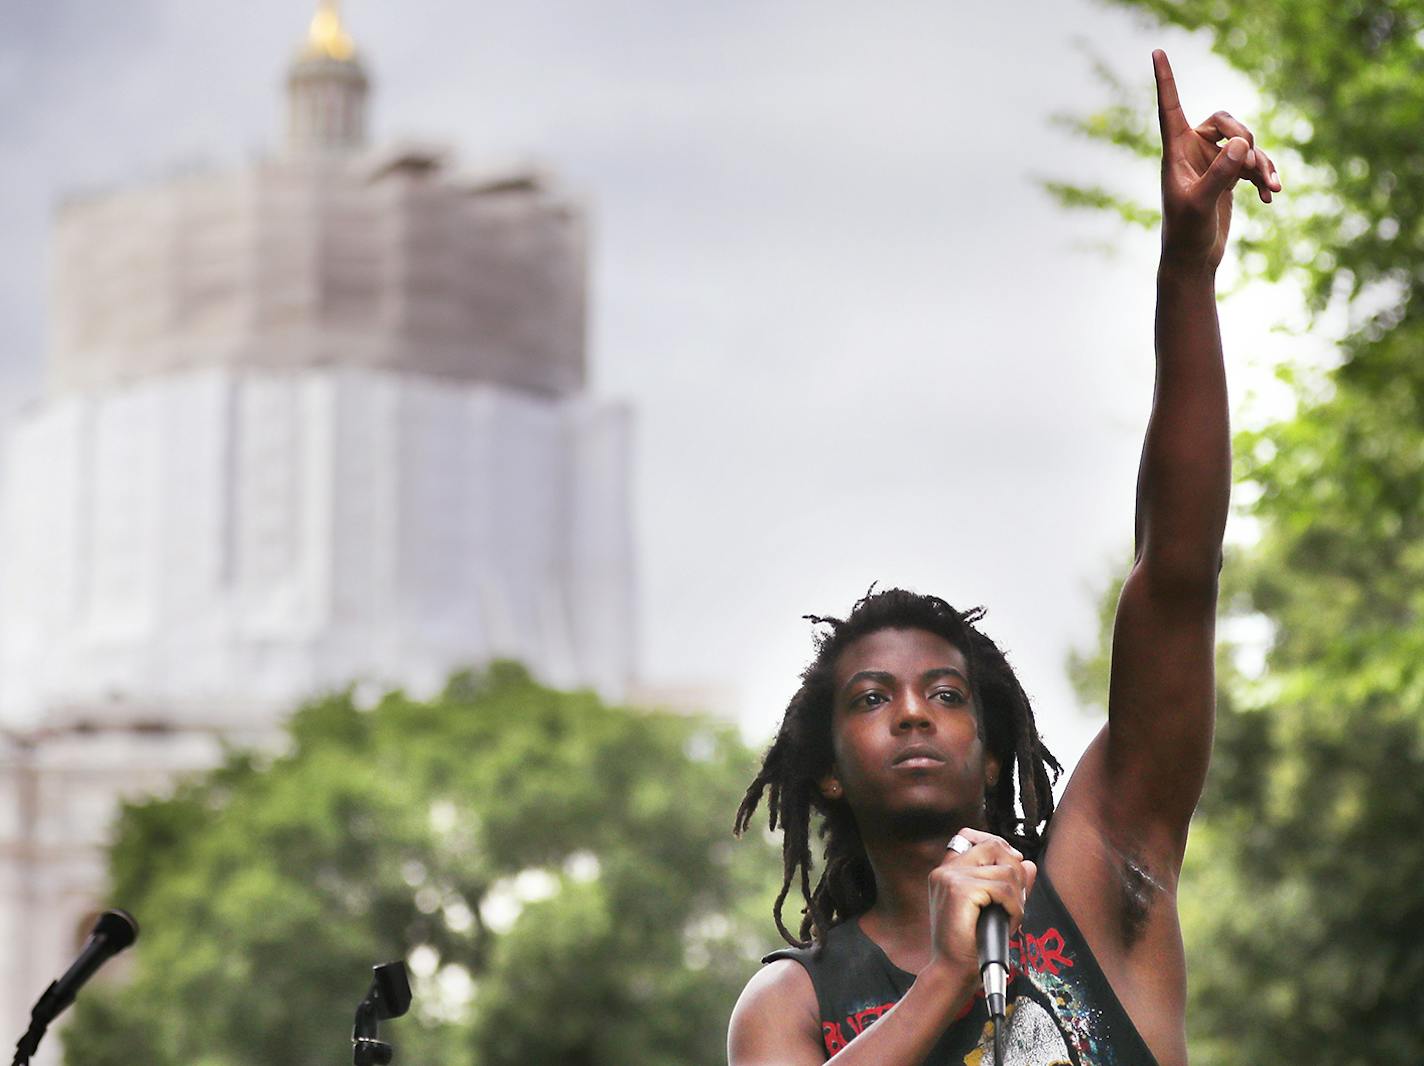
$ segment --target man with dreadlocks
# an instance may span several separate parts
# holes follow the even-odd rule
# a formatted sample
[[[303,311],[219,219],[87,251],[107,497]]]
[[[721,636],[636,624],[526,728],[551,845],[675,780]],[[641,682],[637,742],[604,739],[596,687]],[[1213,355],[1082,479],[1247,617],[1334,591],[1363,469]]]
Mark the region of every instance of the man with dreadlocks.
[[[1184,958],[1175,895],[1188,827],[1206,772],[1214,718],[1214,616],[1231,472],[1226,390],[1214,295],[1238,180],[1252,181],[1264,203],[1281,187],[1274,167],[1246,127],[1222,111],[1193,128],[1184,117],[1166,55],[1153,52],[1163,146],[1163,228],[1156,325],[1157,385],[1139,473],[1135,560],[1121,593],[1114,628],[1108,722],[1078,763],[1055,812],[1051,786],[1060,768],[1039,738],[1029,702],[1002,653],[978,627],[983,611],[959,612],[938,598],[891,590],[864,597],[845,619],[813,618],[827,628],[734,823],[743,832],[765,793],[772,827],[783,828],[784,883],[773,912],[790,949],[774,952],[744,989],[728,1033],[730,1066],[810,1066],[834,1055],[842,1066],[1000,1065],[979,986],[975,931],[981,910],[992,903],[1005,908],[1013,931],[1004,1060],[1009,1066],[1182,1064],[1186,1063]],[[782,908],[795,882],[806,905],[797,936],[786,927]],[[812,889],[811,820],[816,815],[825,845],[823,870]]]

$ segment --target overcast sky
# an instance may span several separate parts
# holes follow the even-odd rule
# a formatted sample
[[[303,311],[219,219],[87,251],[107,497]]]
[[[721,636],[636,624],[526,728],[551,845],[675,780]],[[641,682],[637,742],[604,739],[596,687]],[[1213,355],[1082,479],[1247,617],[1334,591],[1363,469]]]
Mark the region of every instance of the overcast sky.
[[[374,139],[415,136],[451,142],[466,166],[528,158],[554,169],[592,215],[590,359],[594,392],[635,407],[641,673],[653,684],[715,686],[756,743],[768,738],[811,650],[805,612],[840,614],[874,581],[935,592],[959,606],[988,605],[987,630],[1004,644],[1036,702],[1050,745],[1075,759],[1092,725],[1076,707],[1062,668],[1069,646],[1091,642],[1097,589],[1129,561],[1134,474],[1152,388],[1151,324],[1157,237],[1062,212],[1036,186],[1042,176],[1096,180],[1152,198],[1156,174],[1051,126],[1053,112],[1083,112],[1105,102],[1080,41],[1151,98],[1150,48],[1167,47],[1192,122],[1222,107],[1248,119],[1256,103],[1246,83],[1211,56],[1203,39],[1149,29],[1119,8],[1080,0],[1004,5],[935,2],[543,0],[496,4],[453,0],[347,0],[343,17],[374,78]],[[50,212],[64,193],[131,183],[185,167],[233,165],[281,144],[281,80],[315,0],[3,1],[0,14],[0,379],[0,414],[35,396],[44,347],[44,259]],[[1222,319],[1238,415],[1275,360],[1301,356],[1305,342],[1269,333],[1271,323],[1297,313],[1294,293],[1260,288],[1229,300]]]

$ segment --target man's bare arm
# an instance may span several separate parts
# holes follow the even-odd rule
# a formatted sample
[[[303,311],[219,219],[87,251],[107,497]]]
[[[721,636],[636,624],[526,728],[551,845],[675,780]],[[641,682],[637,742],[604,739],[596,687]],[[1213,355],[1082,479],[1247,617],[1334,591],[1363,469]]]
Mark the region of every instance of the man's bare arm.
[[[1174,876],[1207,769],[1215,711],[1214,630],[1222,542],[1229,503],[1231,461],[1227,390],[1215,298],[1215,274],[1223,256],[1231,222],[1234,187],[1241,178],[1254,182],[1264,203],[1281,187],[1268,156],[1256,148],[1250,130],[1224,111],[1193,128],[1187,123],[1165,53],[1153,55],[1163,146],[1163,243],[1157,285],[1156,386],[1138,479],[1134,566],[1124,586],[1115,623],[1104,770],[1111,786],[1111,812],[1120,831],[1135,835]]]
[[[1229,233],[1234,186],[1243,178],[1255,184],[1264,203],[1281,187],[1273,166],[1245,126],[1221,111],[1192,128],[1183,114],[1165,53],[1153,55],[1163,142],[1163,246],[1157,282],[1156,387],[1138,476],[1134,563],[1120,596],[1113,633],[1108,724],[1080,760],[1053,820],[1046,865],[1138,1030],[1162,1064],[1185,1063],[1185,961],[1174,897],[1190,819],[1200,795],[1209,759],[1215,712],[1214,648],[1218,575],[1230,487],[1230,448],[1226,383],[1215,301],[1215,276]]]
[[[765,966],[746,986],[732,1014],[728,1037],[728,1066],[819,1066],[826,1058],[815,994],[810,979],[798,962],[783,960]],[[919,1066],[956,1012],[973,994],[974,983],[951,979],[937,970],[920,974],[903,999],[835,1055],[838,1066]]]
[[[1149,850],[1161,872],[1174,876],[1206,771],[1214,719],[1214,627],[1221,548],[1228,507],[1231,463],[1226,383],[1215,301],[1215,274],[1225,249],[1232,212],[1232,192],[1239,179],[1252,180],[1265,203],[1280,186],[1273,166],[1245,126],[1223,111],[1192,128],[1185,119],[1165,54],[1153,53],[1163,142],[1163,245],[1157,283],[1156,386],[1138,477],[1134,564],[1122,591],[1114,627],[1108,726],[1083,761],[1064,799],[1064,816],[1079,804],[1092,809],[1092,819],[1129,844]]]

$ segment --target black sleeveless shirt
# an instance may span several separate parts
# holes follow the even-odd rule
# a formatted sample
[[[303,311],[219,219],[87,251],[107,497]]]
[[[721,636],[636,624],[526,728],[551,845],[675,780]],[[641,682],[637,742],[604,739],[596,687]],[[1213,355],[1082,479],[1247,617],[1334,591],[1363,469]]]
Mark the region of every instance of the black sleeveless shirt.
[[[1156,1066],[1156,1061],[1110,987],[1078,929],[1041,867],[1020,929],[1011,939],[1005,1039],[1005,1066]],[[858,921],[850,920],[830,929],[820,950],[787,948],[768,954],[762,962],[793,958],[808,971],[816,991],[827,1058],[833,1055],[905,996],[915,976],[894,966],[881,949],[860,930]],[[991,1025],[981,989],[946,1030],[924,1062],[924,1066],[995,1066]]]

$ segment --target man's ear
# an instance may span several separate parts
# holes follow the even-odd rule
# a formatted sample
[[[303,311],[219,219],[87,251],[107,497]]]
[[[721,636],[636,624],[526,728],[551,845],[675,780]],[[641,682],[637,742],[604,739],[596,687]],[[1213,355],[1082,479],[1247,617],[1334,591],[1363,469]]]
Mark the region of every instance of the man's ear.
[[[840,800],[843,796],[843,789],[834,767],[818,781],[818,787],[823,798],[830,800]]]
[[[997,783],[1000,775],[1001,765],[997,757],[991,754],[986,754],[985,761],[985,784],[986,788],[993,788]]]

